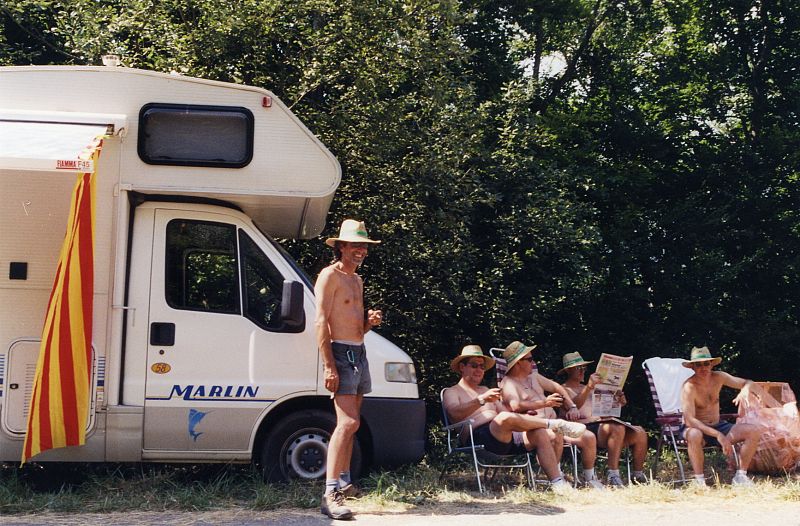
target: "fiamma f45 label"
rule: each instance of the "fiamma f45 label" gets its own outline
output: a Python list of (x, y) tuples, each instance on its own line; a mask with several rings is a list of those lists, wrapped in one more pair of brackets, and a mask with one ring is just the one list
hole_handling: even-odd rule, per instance
[(56, 161), (56, 169), (62, 170), (66, 170), (84, 172), (94, 172), (94, 164), (92, 160), (74, 160), (60, 159)]

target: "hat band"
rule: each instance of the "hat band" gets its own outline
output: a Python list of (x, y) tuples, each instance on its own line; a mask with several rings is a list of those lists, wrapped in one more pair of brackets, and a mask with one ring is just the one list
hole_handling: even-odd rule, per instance
[(522, 343), (520, 343), (518, 349), (516, 350), (514, 355), (510, 358), (509, 358), (508, 362), (511, 362), (515, 360), (521, 356), (525, 354), (526, 346)]

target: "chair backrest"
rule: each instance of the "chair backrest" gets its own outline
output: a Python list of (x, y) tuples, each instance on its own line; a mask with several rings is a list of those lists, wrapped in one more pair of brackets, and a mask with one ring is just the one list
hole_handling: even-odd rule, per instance
[(681, 391), (684, 381), (694, 374), (692, 370), (682, 366), (684, 360), (675, 358), (664, 358), (654, 357), (643, 361), (642, 366), (646, 374), (656, 410), (657, 416), (681, 413)]
[(444, 397), (445, 391), (449, 388), (443, 388), (440, 392), (440, 402), (442, 414), (442, 420), (445, 427), (450, 425), (449, 419), (444, 403)]

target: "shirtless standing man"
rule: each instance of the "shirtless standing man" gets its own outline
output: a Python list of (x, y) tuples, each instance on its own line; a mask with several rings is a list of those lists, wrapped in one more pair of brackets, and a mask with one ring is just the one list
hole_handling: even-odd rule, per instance
[(355, 495), (357, 490), (350, 479), (350, 467), (354, 438), (360, 424), (360, 412), (363, 396), (371, 391), (371, 379), (363, 339), (366, 332), (382, 322), (381, 310), (370, 310), (365, 313), (363, 302), (363, 281), (356, 271), (368, 255), (368, 245), (381, 242), (369, 239), (364, 223), (347, 218), (342, 223), (338, 237), (326, 239), (326, 244), (334, 248), (334, 262), (321, 271), (315, 284), (315, 294), (317, 307), (315, 324), (318, 344), (322, 359), (325, 388), (332, 393), (337, 421), (328, 446), (326, 487), (321, 506), (321, 512), (333, 519), (351, 519), (353, 514), (344, 504), (345, 497)]
[(722, 361), (720, 357), (713, 358), (707, 347), (695, 348), (691, 352), (691, 360), (683, 362), (683, 366), (694, 370), (694, 374), (683, 383), (681, 394), (681, 403), (684, 422), (683, 435), (687, 443), (688, 453), (697, 485), (705, 487), (703, 444), (720, 445), (726, 455), (731, 455), (735, 443), (743, 442), (739, 456), (740, 465), (732, 481), (733, 485), (752, 486), (753, 482), (747, 475), (747, 470), (756, 450), (762, 429), (758, 425), (746, 424), (734, 424), (720, 420), (719, 395), (722, 387), (725, 386), (741, 390), (732, 402), (738, 406), (743, 400), (746, 405), (751, 389), (754, 385), (752, 381), (733, 376), (724, 372), (711, 369)]
[[(536, 346), (526, 346), (518, 340), (508, 345), (503, 353), (503, 358), (507, 361), (508, 371), (501, 384), (504, 401), (511, 410), (517, 413), (537, 414), (547, 419), (555, 416), (554, 408), (563, 407), (566, 412), (566, 418), (572, 422), (580, 417), (577, 406), (564, 387), (534, 371), (534, 361), (532, 353)], [(564, 441), (576, 445), (581, 451), (581, 456), (585, 486), (595, 489), (604, 489), (603, 484), (597, 479), (594, 468), (596, 457), (596, 436), (592, 433), (584, 433), (579, 438), (561, 437), (549, 432), (554, 447), (560, 460)], [(547, 396), (545, 392), (552, 393)]]
[(443, 397), (443, 404), (451, 421), (458, 422), (473, 419), (473, 437), (476, 444), (481, 444), (489, 452), (500, 455), (519, 453), (536, 448), (540, 464), (550, 479), (552, 489), (558, 491), (570, 486), (561, 477), (556, 457), (548, 436), (548, 430), (575, 437), (581, 436), (585, 430), (585, 425), (558, 419), (546, 419), (538, 416), (509, 412), (503, 404), (500, 389), (481, 385), (485, 371), (494, 366), (494, 359), (483, 354), (478, 345), (467, 345), (462, 350), (461, 354), (452, 360), (449, 367), (461, 377), (457, 384), (445, 390)]

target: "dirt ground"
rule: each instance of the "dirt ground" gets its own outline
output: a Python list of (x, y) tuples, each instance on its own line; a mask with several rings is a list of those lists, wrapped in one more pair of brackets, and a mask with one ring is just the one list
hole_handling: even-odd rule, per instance
[[(763, 525), (800, 526), (800, 496), (795, 501), (759, 499), (757, 495), (744, 495), (740, 498), (717, 498), (712, 495), (682, 495), (673, 502), (649, 502), (617, 504), (611, 510), (608, 503), (602, 505), (570, 502), (558, 505), (535, 503), (510, 504), (506, 502), (437, 503), (408, 509), (377, 507), (356, 502), (352, 506), (358, 513), (350, 524), (362, 526), (416, 526), (485, 525), (490, 524), (550, 526), (578, 525), (597, 526), (680, 526), (695, 525), (710, 526)], [(311, 526), (349, 523), (344, 521), (333, 521), (323, 516), (316, 510), (284, 510), (263, 512), (241, 509), (229, 509), (209, 512), (190, 512), (87, 514), (44, 514), (0, 516), (0, 525), (73, 525), (102, 526), (120, 525), (141, 526), (170, 525), (196, 525)]]

